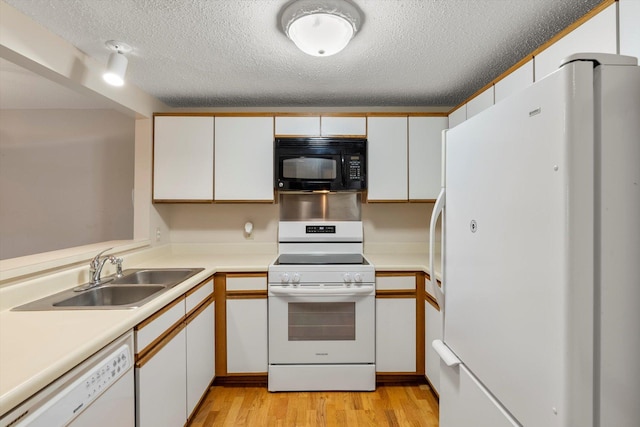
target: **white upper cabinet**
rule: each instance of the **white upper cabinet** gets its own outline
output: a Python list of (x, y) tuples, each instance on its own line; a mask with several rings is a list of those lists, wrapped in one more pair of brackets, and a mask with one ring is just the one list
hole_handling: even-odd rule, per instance
[(619, 28), (620, 50), (620, 54), (625, 55), (633, 56), (640, 59), (640, 1), (636, 0), (618, 0), (619, 14)]
[(572, 54), (582, 52), (617, 53), (617, 4), (614, 3), (547, 48), (539, 54), (535, 56), (535, 80), (538, 81), (553, 72), (557, 70), (562, 60)]
[(321, 132), (322, 136), (365, 136), (367, 133), (367, 118), (363, 116), (361, 117), (324, 116), (321, 119)]
[(320, 116), (280, 116), (275, 118), (275, 134), (285, 136), (320, 136)]
[(467, 102), (466, 109), (466, 118), (468, 119), (480, 113), (494, 104), (494, 90), (493, 85), (487, 89), (471, 100)]
[(154, 121), (153, 195), (154, 200), (189, 201), (213, 201), (214, 129), (214, 117), (180, 116), (155, 116)]
[(467, 119), (467, 104), (464, 104), (464, 105), (452, 112), (449, 116), (449, 128), (452, 128), (463, 122)]
[(495, 104), (511, 95), (522, 90), (527, 87), (533, 84), (534, 80), (534, 71), (533, 60), (530, 60), (494, 85)]
[(367, 197), (369, 201), (406, 201), (408, 197), (408, 125), (407, 116), (402, 117), (369, 117), (368, 122), (368, 163), (367, 167), (368, 179), (368, 193)]
[(425, 117), (413, 116), (408, 118), (409, 124), (409, 149), (408, 153), (409, 163), (409, 200), (435, 200), (440, 190), (441, 182), (442, 131), (448, 127), (448, 117)]
[(215, 117), (215, 201), (273, 201), (274, 196), (273, 185), (273, 149), (274, 121), (273, 117), (259, 117)]

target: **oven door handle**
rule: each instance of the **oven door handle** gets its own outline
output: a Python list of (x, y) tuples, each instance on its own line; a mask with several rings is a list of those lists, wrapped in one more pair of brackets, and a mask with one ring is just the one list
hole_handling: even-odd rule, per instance
[(369, 286), (365, 287), (341, 288), (332, 289), (322, 288), (290, 288), (274, 287), (269, 289), (269, 293), (274, 295), (295, 296), (305, 295), (330, 296), (337, 296), (362, 295), (369, 294), (373, 295), (375, 291), (373, 287)]

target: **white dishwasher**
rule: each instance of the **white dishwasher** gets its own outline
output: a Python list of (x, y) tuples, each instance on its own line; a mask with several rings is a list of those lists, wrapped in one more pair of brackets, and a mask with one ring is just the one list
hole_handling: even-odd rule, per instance
[(135, 390), (133, 364), (133, 333), (129, 332), (108, 345), (0, 419), (0, 427), (17, 426), (43, 427), (70, 426), (76, 427), (85, 426), (98, 427), (102, 426), (119, 427), (135, 426)]

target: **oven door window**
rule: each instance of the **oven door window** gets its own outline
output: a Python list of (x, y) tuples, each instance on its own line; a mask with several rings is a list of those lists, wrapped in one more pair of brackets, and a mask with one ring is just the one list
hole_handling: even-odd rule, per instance
[(288, 341), (352, 341), (356, 339), (356, 302), (303, 302), (299, 303), (289, 302), (288, 307)]
[(335, 180), (338, 175), (338, 162), (336, 158), (308, 157), (298, 157), (294, 158), (289, 158), (282, 160), (282, 164), (281, 179), (310, 180)]

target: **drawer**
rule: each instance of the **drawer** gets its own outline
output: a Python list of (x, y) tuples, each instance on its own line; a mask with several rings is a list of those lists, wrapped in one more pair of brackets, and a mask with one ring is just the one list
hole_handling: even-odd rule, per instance
[(175, 325), (184, 319), (185, 313), (185, 298), (181, 297), (176, 300), (138, 325), (136, 328), (136, 354), (140, 354), (152, 343)]
[(260, 274), (260, 275), (244, 276), (235, 276), (227, 275), (226, 280), (226, 291), (247, 290), (267, 290), (267, 274)]
[(376, 276), (376, 290), (416, 290), (416, 279), (415, 275), (406, 275), (404, 276)]
[(212, 294), (214, 289), (213, 280), (208, 280), (189, 291), (186, 295), (186, 313), (188, 313), (195, 308)]

